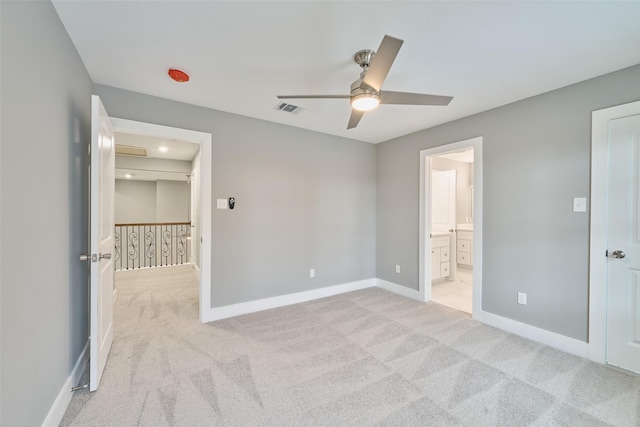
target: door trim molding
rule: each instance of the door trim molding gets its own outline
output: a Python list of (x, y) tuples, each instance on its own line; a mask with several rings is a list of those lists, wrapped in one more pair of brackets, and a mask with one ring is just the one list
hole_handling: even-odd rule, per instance
[(607, 246), (607, 219), (608, 195), (607, 191), (608, 175), (608, 144), (609, 122), (617, 119), (640, 114), (640, 101), (630, 103), (594, 111), (592, 113), (591, 179), (589, 271), (589, 359), (599, 363), (606, 363), (606, 327), (607, 305), (607, 260), (605, 253)]
[(482, 152), (483, 136), (476, 137), (420, 151), (419, 202), (420, 213), (419, 218), (419, 293), (421, 301), (431, 301), (431, 287), (427, 280), (431, 275), (431, 263), (427, 261), (426, 255), (431, 253), (430, 241), (427, 237), (431, 232), (430, 218), (431, 198), (430, 184), (431, 166), (427, 160), (431, 157), (471, 148), (474, 148), (474, 213), (473, 246), (474, 250), (473, 259), (473, 288), (472, 315), (474, 319), (482, 312), (482, 246), (483, 200), (483, 157)]
[(212, 200), (211, 193), (212, 138), (212, 134), (198, 131), (118, 118), (110, 118), (115, 131), (180, 140), (196, 143), (200, 145), (200, 191), (201, 201), (200, 212), (201, 224), (200, 233), (202, 240), (200, 252), (201, 262), (200, 270), (199, 313), (200, 322), (205, 322), (205, 314), (211, 310), (211, 207)]

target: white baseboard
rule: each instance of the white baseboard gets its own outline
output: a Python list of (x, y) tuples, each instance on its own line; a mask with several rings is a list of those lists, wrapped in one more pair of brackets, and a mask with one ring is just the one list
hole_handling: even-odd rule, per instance
[[(473, 319), (483, 323), (514, 334), (558, 349), (580, 357), (587, 358), (589, 349), (588, 343), (517, 321), (488, 312), (481, 311), (473, 314)], [(376, 279), (376, 286), (397, 294), (420, 301), (422, 301), (421, 296), (419, 291), (413, 289), (380, 279)]]
[(211, 308), (204, 313), (203, 318), (203, 322), (209, 322), (222, 319), (279, 307), (308, 301), (375, 286), (375, 279), (372, 278), (328, 287), (274, 297), (240, 303), (226, 306)]
[(413, 299), (420, 301), (423, 301), (418, 290), (411, 289), (401, 285), (391, 282), (380, 279), (376, 279), (376, 286), (394, 293)]
[(558, 349), (583, 358), (588, 358), (589, 354), (589, 348), (588, 343), (524, 323), (484, 311), (478, 313), (473, 312), (473, 318), (480, 322), (520, 336)]
[(89, 357), (89, 342), (88, 340), (70, 374), (59, 393), (48, 413), (42, 425), (44, 427), (55, 427), (59, 425), (65, 413), (73, 395), (71, 388), (77, 385), (86, 367)]
[[(372, 278), (308, 291), (251, 301), (220, 307), (212, 308), (206, 311), (203, 317), (203, 322), (208, 322), (255, 312), (303, 302), (335, 295), (371, 287), (378, 287), (408, 298), (423, 301), (420, 292), (395, 283), (376, 278)], [(488, 312), (482, 311), (473, 313), (473, 319), (491, 326), (558, 349), (580, 357), (588, 358), (588, 343), (504, 317)]]

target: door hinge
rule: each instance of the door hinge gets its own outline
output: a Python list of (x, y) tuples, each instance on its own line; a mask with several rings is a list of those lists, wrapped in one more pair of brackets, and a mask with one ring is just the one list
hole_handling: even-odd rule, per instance
[(605, 250), (605, 257), (609, 258), (608, 257), (608, 250), (609, 249)]

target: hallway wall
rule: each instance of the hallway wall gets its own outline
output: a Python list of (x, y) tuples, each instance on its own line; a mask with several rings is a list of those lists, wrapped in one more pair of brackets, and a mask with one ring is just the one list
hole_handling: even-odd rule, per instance
[(140, 181), (115, 179), (114, 212), (115, 224), (138, 223), (147, 223), (156, 222), (156, 185), (155, 181)]
[(165, 180), (149, 181), (116, 179), (115, 186), (115, 224), (170, 222), (189, 222), (190, 186), (186, 181), (169, 181)]

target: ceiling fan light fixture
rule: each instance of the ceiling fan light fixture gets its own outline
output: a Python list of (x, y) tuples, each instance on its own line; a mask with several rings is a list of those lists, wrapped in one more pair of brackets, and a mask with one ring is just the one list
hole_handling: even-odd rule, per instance
[(380, 99), (378, 95), (374, 93), (363, 93), (356, 95), (351, 98), (351, 105), (353, 109), (360, 111), (368, 111), (376, 108), (380, 103)]

